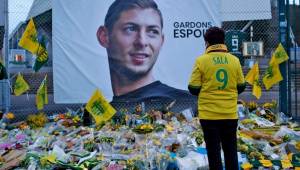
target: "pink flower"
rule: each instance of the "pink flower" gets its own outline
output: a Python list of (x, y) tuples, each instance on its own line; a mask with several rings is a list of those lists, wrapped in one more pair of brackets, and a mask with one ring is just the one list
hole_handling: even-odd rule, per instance
[(107, 168), (107, 170), (122, 170), (124, 167), (122, 165), (114, 164), (110, 164)]
[(15, 136), (18, 141), (23, 140), (24, 140), (26, 139), (26, 135), (22, 134), (18, 134)]
[(0, 146), (0, 150), (11, 149), (13, 145), (10, 143), (1, 143)]

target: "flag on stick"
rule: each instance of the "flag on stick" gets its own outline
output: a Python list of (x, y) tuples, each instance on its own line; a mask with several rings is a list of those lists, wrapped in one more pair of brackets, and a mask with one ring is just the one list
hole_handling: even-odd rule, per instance
[(97, 126), (104, 122), (112, 118), (112, 117), (116, 112), (116, 111), (109, 103), (98, 89), (97, 89), (89, 100), (85, 107), (88, 112), (94, 117)]
[(272, 86), (276, 84), (282, 80), (283, 80), (281, 73), (279, 69), (279, 65), (277, 64), (272, 64), (274, 65), (269, 65), (265, 73), (263, 78), (263, 82), (267, 90), (269, 90)]
[(273, 54), (271, 58), (270, 64), (280, 64), (285, 61), (289, 59), (289, 58), (284, 48), (281, 43), (280, 43)]
[(47, 74), (39, 87), (37, 91), (36, 97), (36, 101), (37, 109), (40, 110), (44, 108), (44, 105), (48, 104), (48, 100), (47, 87)]
[(36, 29), (32, 18), (31, 18), (20, 40), (18, 44), (21, 47), (29, 51), (33, 54), (37, 56), (35, 63), (33, 68), (36, 73), (48, 60), (48, 53), (46, 49), (45, 41), (45, 37), (43, 35), (41, 42), (38, 41), (38, 37)]
[(248, 73), (245, 78), (246, 81), (253, 86), (252, 93), (258, 100), (261, 96), (261, 88), (259, 80), (259, 67), (258, 62), (256, 62)]
[(280, 43), (273, 54), (269, 63), (269, 65), (265, 73), (263, 78), (263, 82), (267, 90), (268, 90), (274, 85), (283, 80), (279, 67), (279, 63), (280, 64), (289, 59), (289, 58), (284, 48), (281, 43)]
[(17, 97), (18, 96), (22, 94), (28, 90), (30, 89), (28, 88), (30, 88), (28, 84), (24, 79), (23, 77), (19, 72), (15, 82), (14, 87), (14, 93)]
[(37, 32), (32, 18), (31, 18), (18, 44), (21, 47), (29, 51), (33, 54), (36, 54), (38, 50), (39, 46), (39, 43), (37, 37)]

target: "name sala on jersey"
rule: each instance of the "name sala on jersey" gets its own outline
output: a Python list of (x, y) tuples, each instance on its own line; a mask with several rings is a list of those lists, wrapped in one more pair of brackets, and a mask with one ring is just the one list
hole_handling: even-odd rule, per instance
[(226, 56), (214, 56), (213, 59), (214, 65), (221, 64), (228, 64), (228, 61)]

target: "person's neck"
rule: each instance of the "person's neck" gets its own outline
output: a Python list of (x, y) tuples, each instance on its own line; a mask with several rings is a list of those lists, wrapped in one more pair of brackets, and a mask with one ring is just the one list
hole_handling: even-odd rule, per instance
[(114, 74), (111, 75), (111, 80), (114, 96), (119, 96), (130, 92), (145, 86), (154, 82), (155, 80), (151, 72), (144, 76), (139, 79), (135, 80), (127, 79), (129, 78), (125, 76), (121, 76)]

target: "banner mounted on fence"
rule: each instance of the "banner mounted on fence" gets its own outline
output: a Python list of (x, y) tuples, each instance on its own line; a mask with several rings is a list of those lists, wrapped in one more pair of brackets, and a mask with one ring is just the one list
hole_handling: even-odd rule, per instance
[[(203, 37), (204, 32), (211, 26), (220, 26), (221, 23), (220, 10), (221, 1), (217, 0), (208, 1), (190, 0), (185, 1), (179, 0), (157, 0), (156, 2), (162, 14), (163, 27), (161, 32), (161, 22), (159, 14), (152, 10), (148, 9), (148, 11), (136, 10), (126, 14), (122, 13), (123, 19), (127, 20), (126, 24), (120, 22), (122, 29), (118, 28), (117, 33), (111, 34), (109, 30), (99, 26), (104, 25), (104, 19), (109, 7), (113, 1), (85, 0), (53, 0), (53, 61), (54, 83), (54, 99), (56, 103), (85, 103), (95, 88), (100, 89), (108, 100), (112, 100), (113, 92), (117, 95), (123, 95), (112, 89), (111, 74), (118, 75), (120, 79), (114, 77), (113, 82), (119, 82), (112, 86), (128, 84), (129, 89), (132, 84), (127, 82), (135, 80), (145, 82), (141, 76), (147, 76), (152, 78), (158, 80), (170, 86), (181, 89), (187, 90), (187, 84), (194, 61), (205, 49)], [(121, 9), (115, 8), (109, 17), (108, 22), (114, 22), (117, 17), (116, 14)], [(135, 76), (124, 78), (129, 74), (135, 74)], [(133, 35), (138, 38), (133, 41), (132, 38)], [(113, 49), (112, 44), (118, 48)], [(108, 54), (109, 52), (110, 60), (108, 62)], [(114, 34), (116, 37), (109, 37)], [(128, 17), (132, 19), (128, 22)], [(144, 49), (144, 45), (149, 47)]]

